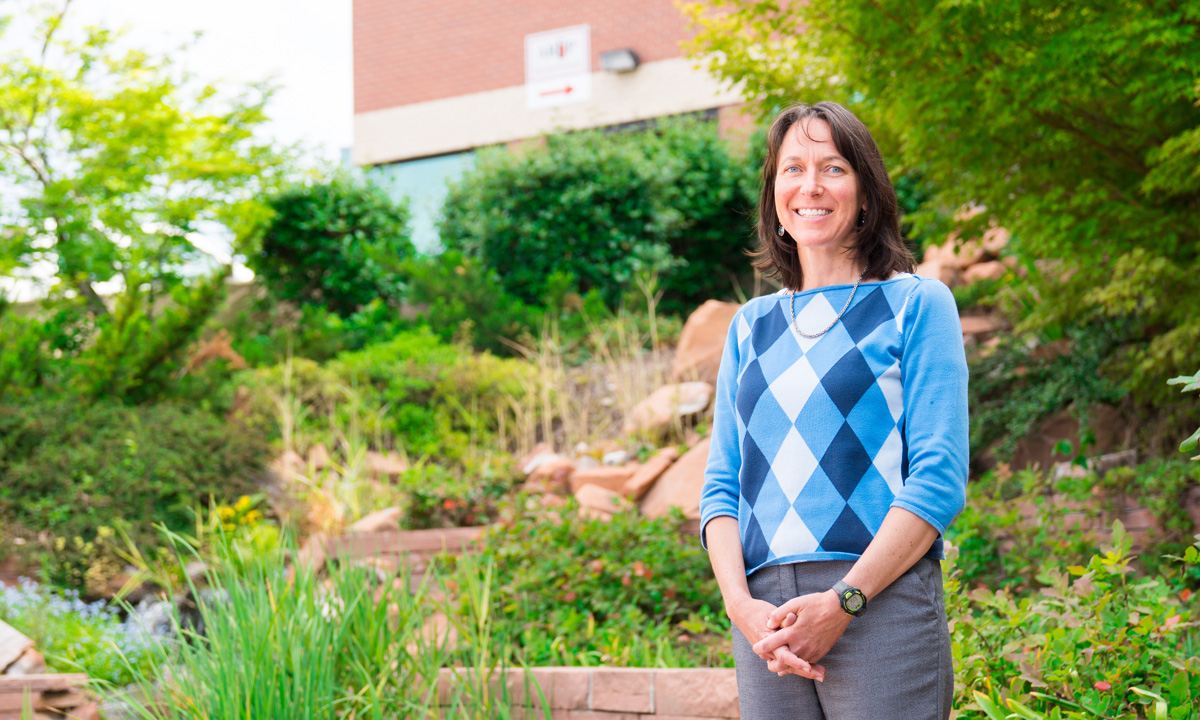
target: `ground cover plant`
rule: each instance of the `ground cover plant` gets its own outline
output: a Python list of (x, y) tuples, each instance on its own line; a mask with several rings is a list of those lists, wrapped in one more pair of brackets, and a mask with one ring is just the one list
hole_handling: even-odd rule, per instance
[(123, 619), (120, 607), (102, 600), (84, 601), (76, 590), (59, 590), (24, 579), (12, 586), (0, 584), (0, 619), (34, 641), (36, 649), (45, 657), (48, 672), (67, 673), (84, 672), (93, 680), (120, 686), (132, 683), (136, 673), (149, 671), (150, 648), (156, 640), (136, 622)]
[(694, 536), (681, 533), (682, 513), (651, 520), (634, 511), (618, 512), (610, 519), (583, 517), (572, 500), (561, 506), (545, 507), (537, 497), (521, 497), (484, 538), (484, 557), (494, 565), (496, 586), (493, 595), (496, 637), (527, 665), (728, 666), (733, 653), (727, 637), (729, 626), (707, 556)]
[(1132, 570), (1131, 540), (1119, 523), (1113, 526), (1112, 543), (1083, 565), (1061, 566), (1049, 564), (1039, 569), (1037, 580), (1045, 588), (1038, 594), (1017, 595), (1005, 589), (982, 588), (971, 590), (961, 584), (958, 573), (952, 572), (946, 584), (947, 609), (951, 622), (956, 665), (956, 705), (966, 717), (1072, 718), (1113, 717), (1195, 719), (1200, 711), (1200, 631), (1195, 620), (1199, 608), (1194, 593), (1182, 581), (1200, 561), (1200, 542), (1159, 566), (1163, 574), (1138, 577)]

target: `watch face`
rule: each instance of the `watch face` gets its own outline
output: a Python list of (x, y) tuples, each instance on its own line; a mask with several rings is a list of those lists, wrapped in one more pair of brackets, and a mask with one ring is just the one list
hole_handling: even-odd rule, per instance
[(859, 594), (852, 594), (846, 598), (846, 610), (851, 613), (856, 613), (862, 610), (864, 603), (863, 597)]

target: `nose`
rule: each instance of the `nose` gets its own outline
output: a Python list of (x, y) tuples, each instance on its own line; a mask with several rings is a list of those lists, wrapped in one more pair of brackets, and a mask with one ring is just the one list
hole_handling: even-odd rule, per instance
[(805, 173), (801, 180), (800, 191), (803, 195), (814, 197), (819, 196), (823, 191), (820, 181), (819, 175), (815, 172), (810, 171)]

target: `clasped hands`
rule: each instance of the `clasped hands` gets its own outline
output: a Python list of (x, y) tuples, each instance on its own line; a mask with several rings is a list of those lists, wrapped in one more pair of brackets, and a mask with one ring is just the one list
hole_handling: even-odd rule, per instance
[(768, 661), (768, 669), (782, 676), (789, 673), (819, 681), (824, 681), (825, 667), (816, 663), (825, 656), (843, 634), (851, 619), (842, 609), (836, 594), (831, 590), (797, 597), (777, 607), (765, 601), (748, 598), (738, 606), (734, 620), (745, 636), (753, 645), (753, 651), (761, 658)]

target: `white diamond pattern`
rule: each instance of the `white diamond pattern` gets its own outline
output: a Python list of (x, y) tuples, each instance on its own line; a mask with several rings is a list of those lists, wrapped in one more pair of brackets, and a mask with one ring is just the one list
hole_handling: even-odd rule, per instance
[(801, 357), (785, 372), (780, 375), (768, 388), (789, 419), (794, 423), (812, 393), (820, 383), (820, 379), (806, 358)]
[(796, 322), (789, 325), (789, 329), (799, 345), (802, 352), (806, 353), (822, 339), (823, 335), (816, 338), (808, 338), (796, 333), (796, 326), (799, 325), (800, 329), (811, 334), (828, 326), (839, 313), (830, 304), (822, 294), (818, 294), (796, 312)]
[(878, 378), (878, 384), (883, 394), (893, 421), (898, 422), (903, 413), (903, 402), (904, 394), (901, 379), (900, 363), (897, 361)]
[(773, 473), (778, 480), (781, 489), (790, 503), (794, 503), (818, 465), (818, 461), (800, 435), (793, 426), (789, 431), (771, 464)]
[(813, 553), (817, 551), (820, 544), (818, 539), (811, 533), (793, 508), (789, 508), (778, 529), (774, 534), (769, 544), (772, 553), (777, 557), (785, 557)]
[(903, 482), (901, 473), (903, 449), (903, 444), (898, 428), (893, 428), (882, 446), (873, 459), (873, 465), (886, 481), (894, 496), (899, 494), (903, 486)]

